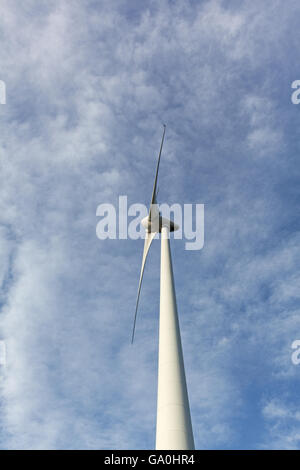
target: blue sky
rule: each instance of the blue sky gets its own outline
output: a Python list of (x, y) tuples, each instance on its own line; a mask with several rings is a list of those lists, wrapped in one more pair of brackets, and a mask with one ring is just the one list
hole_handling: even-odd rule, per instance
[(184, 251), (184, 240), (172, 240), (175, 280), (196, 448), (204, 449), (300, 448), (300, 365), (291, 364), (292, 342), (300, 338), (299, 277), (299, 172), (300, 107), (291, 103), (291, 83), (299, 78), (299, 6), (297, 1), (128, 1), (64, 1), (2, 0), (0, 20), (0, 78), (7, 86), (6, 105), (0, 105), (0, 285), (0, 338), (6, 344), (6, 364), (0, 371), (0, 447), (8, 449), (136, 449), (152, 449), (155, 441), (159, 291), (159, 243), (155, 240), (145, 274), (134, 346), (130, 342), (143, 240), (100, 241), (96, 236), (96, 207), (102, 203), (116, 203), (120, 195), (128, 195), (128, 203), (149, 203), (163, 121), (168, 125), (159, 178), (160, 202), (205, 203), (205, 246), (200, 252)]

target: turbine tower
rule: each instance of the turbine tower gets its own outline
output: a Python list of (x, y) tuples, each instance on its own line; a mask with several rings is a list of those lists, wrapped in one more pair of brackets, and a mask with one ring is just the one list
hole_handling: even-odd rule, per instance
[(180, 228), (174, 222), (161, 216), (157, 202), (157, 183), (160, 161), (165, 134), (166, 126), (164, 126), (151, 201), (148, 216), (141, 221), (146, 231), (135, 313), (132, 337), (133, 344), (139, 300), (145, 265), (151, 243), (157, 233), (161, 233), (160, 298), (159, 341), (158, 376), (157, 410), (156, 429), (156, 450), (194, 450), (194, 442), (186, 382), (177, 308), (169, 238), (169, 233)]

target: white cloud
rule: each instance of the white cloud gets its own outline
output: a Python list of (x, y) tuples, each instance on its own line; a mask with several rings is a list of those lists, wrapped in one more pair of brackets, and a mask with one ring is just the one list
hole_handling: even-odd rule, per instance
[(299, 449), (300, 441), (299, 425), (300, 419), (300, 413), (294, 405), (285, 401), (276, 399), (272, 399), (264, 405), (262, 412), (264, 417), (265, 417), (270, 436), (265, 445), (265, 447), (276, 449)]

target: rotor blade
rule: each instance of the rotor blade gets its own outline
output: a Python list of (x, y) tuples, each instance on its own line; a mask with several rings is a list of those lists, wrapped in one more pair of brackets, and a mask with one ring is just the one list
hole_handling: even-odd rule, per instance
[(144, 271), (147, 256), (151, 243), (154, 238), (156, 234), (156, 232), (146, 232), (146, 234), (144, 244), (144, 248), (142, 262), (140, 277), (138, 288), (137, 298), (136, 305), (134, 320), (132, 335), (131, 343), (133, 343), (135, 331), (136, 322), (138, 307), (139, 300)]
[(164, 123), (163, 127), (164, 127), (159, 154), (156, 170), (156, 172), (154, 184), (151, 201), (149, 212), (149, 219), (151, 222), (151, 212), (153, 211), (152, 206), (157, 205), (156, 198), (156, 191), (158, 175), (160, 160), (163, 146), (166, 128), (166, 126)]

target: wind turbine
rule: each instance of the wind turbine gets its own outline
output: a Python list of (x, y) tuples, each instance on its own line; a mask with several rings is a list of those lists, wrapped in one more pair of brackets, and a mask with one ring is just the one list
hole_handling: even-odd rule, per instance
[(134, 337), (139, 300), (145, 265), (151, 243), (157, 233), (161, 233), (160, 298), (159, 343), (158, 378), (156, 437), (156, 450), (194, 450), (194, 442), (186, 382), (176, 300), (171, 255), (169, 240), (169, 233), (180, 228), (174, 222), (161, 216), (157, 202), (157, 181), (161, 155), (164, 141), (166, 126), (164, 125), (152, 195), (148, 216), (141, 221), (146, 231), (140, 276), (137, 297), (132, 336), (132, 344)]

